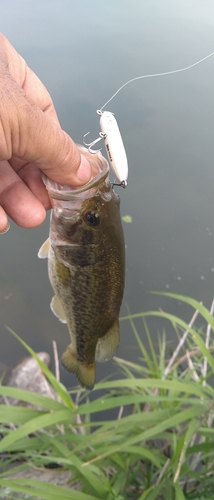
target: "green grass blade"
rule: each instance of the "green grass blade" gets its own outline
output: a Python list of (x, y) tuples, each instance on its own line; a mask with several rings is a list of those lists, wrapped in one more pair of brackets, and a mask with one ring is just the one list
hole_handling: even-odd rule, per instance
[(195, 395), (201, 397), (207, 398), (208, 396), (212, 398), (214, 397), (214, 389), (208, 385), (204, 387), (194, 382), (182, 382), (175, 380), (164, 380), (149, 378), (145, 379), (141, 378), (130, 379), (122, 379), (114, 381), (105, 382), (96, 384), (96, 389), (112, 389), (129, 388), (136, 391), (143, 388), (156, 388), (168, 390), (172, 390), (179, 393), (183, 393)]
[[(144, 404), (148, 402), (154, 403), (154, 396), (147, 395), (143, 393), (139, 394), (130, 393), (124, 396), (107, 397), (99, 398), (91, 402), (90, 401), (90, 405), (86, 404), (81, 405), (76, 411), (79, 415), (84, 415), (96, 413), (102, 410), (103, 411), (117, 408), (123, 406), (127, 406), (139, 404)], [(168, 396), (164, 397), (156, 396), (156, 401), (163, 401), (167, 402), (169, 400)], [(177, 399), (180, 401), (180, 398)], [(187, 398), (187, 402), (189, 401)], [(194, 399), (193, 402), (194, 404)]]
[(37, 406), (51, 410), (58, 410), (64, 408), (64, 404), (60, 403), (55, 400), (45, 396), (29, 391), (21, 389), (8, 386), (0, 386), (0, 396), (4, 396), (26, 402), (31, 404)]
[(130, 314), (129, 319), (130, 323), (136, 339), (137, 341), (142, 354), (151, 372), (151, 374), (154, 370), (153, 362), (152, 362), (148, 353), (140, 337), (136, 328), (133, 320)]
[[(166, 413), (162, 412), (162, 416), (159, 412), (159, 417), (162, 417), (160, 421), (156, 424), (154, 422), (154, 418), (153, 414), (148, 413), (148, 415), (142, 414), (142, 426), (149, 427), (144, 430), (129, 438), (124, 439), (124, 433), (122, 436), (121, 442), (115, 445), (101, 446), (103, 451), (105, 447), (105, 451), (96, 457), (93, 461), (101, 460), (105, 457), (109, 456), (114, 453), (118, 453), (125, 452), (130, 446), (137, 445), (142, 446), (142, 444), (149, 440), (153, 439), (160, 438), (161, 433), (169, 428), (176, 427), (180, 424), (184, 424), (195, 417), (200, 417), (202, 409), (201, 410), (201, 405), (197, 405), (194, 407), (183, 410), (178, 413), (173, 414), (169, 412), (167, 419)], [(91, 442), (92, 446), (94, 446), (97, 435), (91, 435)], [(117, 441), (114, 436), (113, 440)], [(154, 424), (152, 426), (152, 419)], [(208, 409), (206, 406), (206, 410)]]
[(38, 364), (45, 375), (56, 391), (60, 397), (61, 399), (68, 408), (72, 409), (76, 408), (72, 401), (71, 398), (63, 384), (57, 381), (55, 377), (46, 365), (40, 359), (34, 351), (11, 329), (7, 327), (8, 331), (20, 342), (31, 355), (32, 356), (37, 360)]
[(109, 488), (106, 487), (102, 470), (98, 466), (94, 465), (88, 465), (75, 454), (71, 454), (68, 449), (67, 457), (60, 457), (53, 455), (50, 457), (41, 455), (37, 455), (37, 459), (45, 464), (49, 464), (51, 460), (51, 462), (57, 463), (67, 468), (75, 471), (75, 480), (77, 479), (87, 484), (87, 489), (90, 487), (92, 491), (99, 495), (102, 499), (109, 492)]
[(157, 485), (159, 486), (149, 486), (139, 498), (138, 500), (158, 500), (162, 497), (159, 497), (159, 493), (162, 492), (163, 488), (162, 484)]
[(61, 423), (72, 423), (72, 414), (70, 410), (66, 409), (58, 411), (53, 413), (49, 413), (32, 419), (8, 435), (3, 438), (0, 442), (0, 452), (7, 450), (7, 446), (11, 445), (19, 439), (43, 428), (49, 427), (56, 424)]
[(160, 455), (158, 455), (158, 449), (156, 453), (153, 453), (152, 451), (145, 447), (131, 446), (126, 446), (125, 451), (126, 453), (131, 455), (135, 455), (142, 459), (147, 459), (157, 467), (160, 468), (163, 466), (162, 462), (160, 459)]
[(0, 486), (12, 489), (14, 491), (22, 493), (29, 494), (35, 497), (41, 498), (44, 500), (72, 500), (90, 500), (100, 500), (100, 497), (84, 493), (80, 491), (68, 489), (58, 485), (54, 485), (36, 480), (30, 479), (10, 479), (0, 479)]
[(184, 438), (183, 445), (178, 462), (175, 473), (173, 482), (175, 483), (178, 481), (182, 465), (185, 460), (188, 447), (196, 430), (199, 425), (199, 423), (198, 419), (193, 418), (193, 420), (189, 422)]
[(150, 376), (151, 375), (150, 370), (146, 367), (142, 365), (120, 358), (119, 358), (116, 356), (113, 357), (114, 361), (122, 368), (125, 373), (127, 378), (134, 378), (134, 376), (133, 372), (135, 372), (143, 376), (144, 375)]
[(145, 318), (143, 318), (143, 322), (144, 326), (148, 341), (151, 355), (156, 372), (157, 374), (158, 370), (158, 360), (157, 355), (154, 349), (154, 346), (152, 340), (147, 323)]
[(208, 324), (210, 324), (214, 332), (214, 317), (209, 311), (206, 307), (196, 300), (190, 297), (177, 294), (175, 294), (167, 292), (149, 292), (151, 293), (169, 297), (186, 303), (193, 307), (194, 309), (199, 311), (199, 312), (204, 318)]
[(6, 424), (8, 424), (12, 422), (14, 424), (21, 424), (27, 422), (31, 419), (36, 418), (42, 414), (44, 414), (44, 412), (27, 408), (24, 409), (20, 407), (5, 405), (0, 405), (0, 422)]
[[(164, 311), (150, 311), (148, 312), (144, 312), (131, 315), (132, 318), (143, 317), (147, 317), (151, 316), (160, 317), (169, 320), (173, 325), (177, 325), (179, 326), (184, 330), (188, 329), (193, 339), (199, 347), (200, 348), (202, 353), (207, 359), (214, 373), (214, 359), (212, 355), (208, 349), (206, 348), (205, 344), (201, 338), (193, 328), (190, 328), (186, 322), (172, 314), (163, 312)], [(214, 319), (207, 310), (206, 310), (210, 318), (212, 318), (212, 324), (214, 324)], [(127, 316), (119, 319), (126, 320), (131, 318)]]
[(186, 496), (185, 496), (179, 483), (175, 483), (174, 485), (175, 495), (175, 500), (186, 500)]
[[(120, 448), (122, 450), (126, 448), (126, 446), (132, 445), (138, 442), (142, 442), (156, 437), (162, 432), (167, 429), (172, 427), (176, 427), (178, 425), (190, 420), (195, 417), (200, 417), (202, 409), (201, 409), (201, 405), (196, 405), (195, 407), (189, 408), (179, 412), (159, 423), (151, 428), (144, 431), (137, 436), (132, 437), (125, 442)], [(206, 411), (209, 407), (207, 404)], [(205, 410), (204, 406), (203, 410)]]

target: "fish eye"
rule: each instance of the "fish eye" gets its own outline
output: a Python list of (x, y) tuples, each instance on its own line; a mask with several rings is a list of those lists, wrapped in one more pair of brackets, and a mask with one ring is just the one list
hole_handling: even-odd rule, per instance
[(86, 221), (88, 225), (95, 227), (99, 225), (100, 221), (99, 214), (96, 212), (93, 211), (86, 213), (85, 216)]

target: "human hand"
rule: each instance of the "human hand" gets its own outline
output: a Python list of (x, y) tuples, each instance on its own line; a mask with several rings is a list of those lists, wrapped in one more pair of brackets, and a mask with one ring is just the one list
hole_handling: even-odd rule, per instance
[(0, 169), (0, 233), (6, 232), (9, 228), (8, 216), (12, 218), (16, 224), (26, 228), (36, 227), (44, 221), (46, 214), (46, 209), (50, 209), (50, 201), (41, 178), (41, 171), (57, 182), (68, 185), (77, 186), (83, 185), (88, 182), (93, 174), (88, 160), (80, 154), (75, 144), (69, 136), (61, 129), (51, 97), (42, 83), (4, 36), (0, 33)]

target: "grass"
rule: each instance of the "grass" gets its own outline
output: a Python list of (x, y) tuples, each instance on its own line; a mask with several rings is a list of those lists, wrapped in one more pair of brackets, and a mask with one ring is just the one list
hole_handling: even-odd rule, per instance
[[(39, 365), (58, 394), (58, 401), (20, 389), (0, 386), (0, 396), (12, 397), (41, 406), (42, 410), (0, 404), (0, 430), (2, 437), (0, 444), (0, 459), (1, 463), (0, 488), (5, 498), (17, 498), (17, 493), (34, 499), (61, 500), (71, 499), (71, 490), (42, 481), (28, 479), (12, 478), (10, 474), (31, 467), (42, 470), (56, 464), (60, 469), (72, 472), (71, 486), (78, 482), (81, 489), (72, 491), (72, 500), (185, 500), (213, 500), (214, 448), (214, 391), (212, 380), (214, 369), (214, 335), (213, 303), (210, 311), (200, 303), (187, 297), (165, 293), (169, 298), (185, 302), (193, 309), (193, 316), (188, 324), (180, 318), (163, 311), (151, 311), (128, 316), (120, 320), (128, 320), (138, 342), (141, 358), (138, 363), (115, 358), (122, 374), (121, 380), (102, 382), (96, 385), (91, 401), (90, 394), (83, 390), (74, 390), (70, 393), (37, 357)], [(158, 354), (154, 349), (145, 318), (151, 316), (167, 319), (173, 326), (178, 336), (178, 344), (170, 358), (164, 335), (159, 340)], [(134, 321), (136, 317), (142, 317), (144, 330), (142, 334), (137, 331)], [(204, 328), (199, 330), (194, 325), (197, 317), (203, 318)], [(116, 418), (107, 419), (106, 410), (115, 411)], [(31, 355), (36, 356), (32, 349), (19, 339)], [(142, 339), (146, 337), (147, 349)]]

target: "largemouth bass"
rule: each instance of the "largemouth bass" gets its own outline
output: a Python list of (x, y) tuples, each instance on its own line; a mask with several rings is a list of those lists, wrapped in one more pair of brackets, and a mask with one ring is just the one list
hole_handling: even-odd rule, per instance
[(88, 184), (81, 188), (71, 188), (67, 186), (62, 186), (47, 178), (43, 178), (52, 204), (49, 239), (43, 244), (38, 254), (40, 258), (48, 257), (48, 268), (49, 278), (55, 294), (51, 302), (51, 308), (53, 312), (62, 322), (67, 323), (71, 339), (71, 343), (64, 352), (61, 360), (64, 367), (69, 371), (75, 373), (81, 385), (89, 389), (93, 388), (95, 381), (95, 361), (106, 361), (114, 355), (119, 343), (119, 314), (124, 288), (125, 264), (125, 249), (123, 232), (119, 208), (120, 202), (109, 181), (109, 168), (108, 163), (100, 153), (92, 155), (84, 148), (80, 147), (81, 153), (86, 155), (90, 162), (95, 164), (98, 169), (98, 174)]

